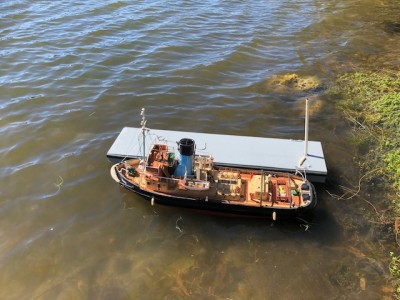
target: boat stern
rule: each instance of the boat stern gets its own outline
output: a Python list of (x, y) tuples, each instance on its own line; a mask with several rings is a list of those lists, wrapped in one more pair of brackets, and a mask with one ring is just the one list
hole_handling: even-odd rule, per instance
[(301, 186), (301, 195), (304, 205), (303, 203), (303, 207), (307, 207), (309, 209), (314, 209), (317, 203), (317, 200), (315, 188), (313, 184), (307, 180), (303, 182)]

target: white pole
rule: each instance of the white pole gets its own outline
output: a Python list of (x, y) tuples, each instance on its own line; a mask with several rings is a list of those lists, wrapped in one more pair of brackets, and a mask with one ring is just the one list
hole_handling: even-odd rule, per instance
[(305, 114), (305, 128), (304, 147), (304, 151), (303, 155), (300, 159), (297, 166), (302, 167), (307, 158), (308, 152), (308, 140), (309, 122), (308, 103), (309, 99), (307, 97), (306, 101)]
[(308, 153), (308, 140), (309, 122), (308, 104), (309, 99), (307, 97), (306, 101), (305, 116), (305, 132), (304, 149), (304, 157), (307, 157)]

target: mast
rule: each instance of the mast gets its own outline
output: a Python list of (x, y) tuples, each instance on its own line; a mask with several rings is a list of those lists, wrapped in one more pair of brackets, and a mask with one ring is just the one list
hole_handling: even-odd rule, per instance
[(147, 121), (145, 117), (145, 108), (142, 108), (141, 111), (142, 120), (141, 123), (141, 129), (143, 140), (143, 159), (144, 161), (146, 157), (145, 148), (145, 138), (147, 129), (146, 126)]

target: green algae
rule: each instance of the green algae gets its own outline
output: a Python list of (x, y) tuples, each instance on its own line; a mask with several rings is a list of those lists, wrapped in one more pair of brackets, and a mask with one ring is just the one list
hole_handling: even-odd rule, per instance
[(294, 73), (292, 74), (275, 75), (267, 81), (267, 85), (268, 85), (279, 91), (290, 89), (299, 92), (311, 92), (316, 90), (321, 87), (321, 82), (317, 77), (313, 76), (300, 76)]

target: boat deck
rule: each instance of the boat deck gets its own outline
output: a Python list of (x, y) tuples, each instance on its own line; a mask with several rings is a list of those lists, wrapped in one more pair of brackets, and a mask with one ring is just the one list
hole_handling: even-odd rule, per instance
[[(167, 141), (175, 142), (183, 138), (189, 138), (195, 140), (197, 149), (204, 149), (203, 151), (212, 155), (216, 166), (235, 168), (244, 168), (264, 170), (270, 170), (280, 172), (295, 172), (297, 169), (306, 171), (308, 180), (315, 182), (324, 182), (327, 175), (327, 169), (321, 143), (317, 141), (309, 141), (307, 158), (302, 166), (299, 166), (299, 162), (304, 154), (304, 140), (266, 138), (243, 136), (213, 134), (177, 131), (151, 129), (145, 140), (145, 153), (147, 157), (150, 145)], [(118, 162), (126, 158), (139, 158), (143, 156), (141, 128), (124, 127), (109, 150), (107, 156), (110, 161)]]

